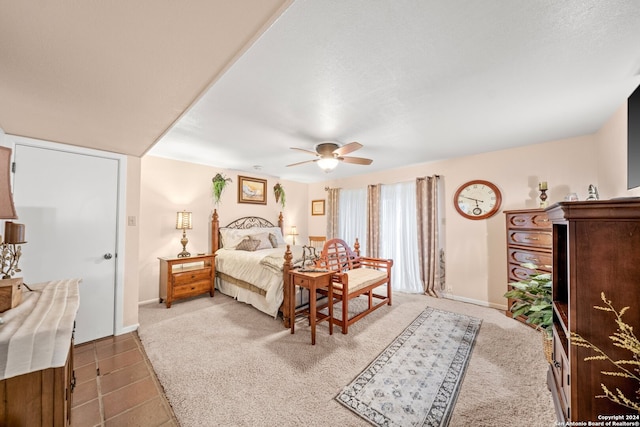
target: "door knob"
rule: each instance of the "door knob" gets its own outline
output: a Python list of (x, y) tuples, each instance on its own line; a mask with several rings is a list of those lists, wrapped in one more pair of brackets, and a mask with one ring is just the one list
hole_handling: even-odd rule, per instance
[(111, 253), (107, 253), (104, 255), (104, 259), (108, 259), (107, 260), (112, 258), (112, 254)]

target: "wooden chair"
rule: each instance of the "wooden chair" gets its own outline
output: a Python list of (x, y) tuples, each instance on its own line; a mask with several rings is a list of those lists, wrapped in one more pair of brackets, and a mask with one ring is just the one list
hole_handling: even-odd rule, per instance
[[(384, 305), (392, 305), (391, 270), (394, 260), (364, 257), (360, 256), (355, 252), (342, 239), (330, 239), (324, 245), (320, 258), (316, 264), (319, 268), (325, 268), (335, 273), (332, 275), (334, 299), (341, 302), (341, 314), (340, 318), (333, 317), (333, 323), (341, 327), (343, 335), (348, 333), (348, 326)], [(367, 309), (349, 318), (349, 301), (362, 295), (367, 295)], [(385, 294), (377, 293), (373, 291), (382, 286), (386, 286)], [(357, 239), (355, 246), (359, 246)]]
[(326, 236), (309, 236), (309, 246), (314, 247), (318, 253), (322, 250), (326, 241)]

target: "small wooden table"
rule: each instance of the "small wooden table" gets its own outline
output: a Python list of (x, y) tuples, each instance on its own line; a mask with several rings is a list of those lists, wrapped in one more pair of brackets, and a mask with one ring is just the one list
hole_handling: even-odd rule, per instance
[[(331, 336), (333, 332), (333, 299), (332, 272), (304, 272), (297, 270), (291, 270), (289, 284), (290, 288), (289, 292), (290, 298), (290, 313), (292, 313), (291, 324), (291, 334), (294, 334), (295, 319), (296, 315), (303, 313), (308, 313), (311, 329), (312, 345), (315, 345), (316, 327), (317, 321), (328, 320), (329, 324), (329, 332)], [(309, 289), (309, 310), (304, 309), (295, 312), (295, 285)], [(316, 302), (317, 297), (316, 292), (320, 288), (326, 288), (328, 293), (328, 316), (317, 311)]]
[(159, 293), (160, 297), (160, 303), (165, 302), (167, 308), (171, 308), (172, 301), (207, 293), (212, 297), (214, 296), (215, 276), (215, 254), (202, 254), (188, 257), (178, 257), (172, 258), (160, 257)]

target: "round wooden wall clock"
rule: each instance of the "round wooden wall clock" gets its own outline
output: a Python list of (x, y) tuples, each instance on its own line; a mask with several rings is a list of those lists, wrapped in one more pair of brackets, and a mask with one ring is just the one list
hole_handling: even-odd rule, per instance
[(461, 185), (456, 192), (454, 198), (454, 205), (458, 213), (464, 217), (473, 220), (479, 220), (489, 218), (499, 211), (501, 203), (501, 194), (497, 186), (490, 182), (482, 180), (474, 180)]

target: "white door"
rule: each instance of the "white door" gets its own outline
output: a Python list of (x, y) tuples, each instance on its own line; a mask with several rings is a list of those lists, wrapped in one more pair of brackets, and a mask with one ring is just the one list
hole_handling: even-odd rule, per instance
[(80, 304), (76, 322), (75, 343), (82, 343), (114, 334), (115, 310), (117, 214), (118, 190), (118, 161), (113, 159), (16, 144), (15, 150), (14, 201), (19, 219), (14, 221), (25, 225), (26, 244), (22, 245), (22, 257), (20, 261), (21, 274), (26, 285), (60, 279), (80, 278)]

